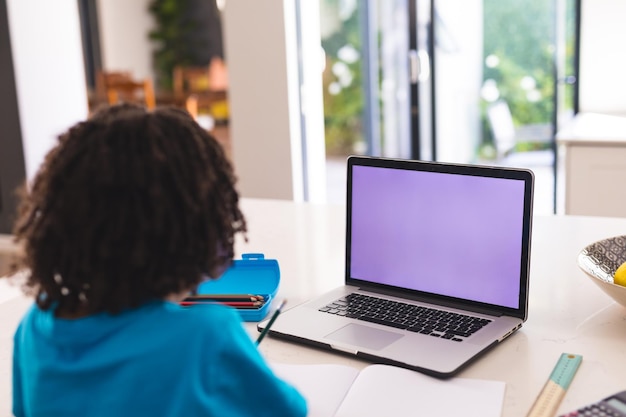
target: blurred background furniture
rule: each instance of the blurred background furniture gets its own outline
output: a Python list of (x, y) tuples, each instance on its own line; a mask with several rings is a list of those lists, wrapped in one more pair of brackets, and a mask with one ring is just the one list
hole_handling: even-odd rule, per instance
[(13, 242), (13, 236), (9, 234), (0, 234), (0, 277), (1, 277), (9, 273), (11, 264), (14, 258), (18, 256), (19, 252), (18, 246)]
[(220, 82), (219, 74), (215, 74), (214, 66), (179, 66), (174, 67), (173, 76), (173, 91), (176, 101), (181, 103), (194, 118), (200, 122), (202, 117), (209, 117), (216, 123), (227, 122), (229, 115), (226, 90), (225, 89), (225, 81)]
[(498, 162), (506, 165), (526, 167), (554, 165), (554, 155), (551, 144), (551, 133), (549, 124), (528, 125), (517, 127), (514, 122), (510, 108), (507, 102), (503, 100), (497, 100), (489, 105), (487, 109), (487, 118), (492, 134)]
[(156, 99), (152, 80), (148, 78), (141, 80), (135, 80), (129, 72), (121, 71), (107, 72), (101, 71), (97, 73), (96, 84), (96, 97), (99, 102), (105, 102), (109, 104), (115, 104), (121, 102), (139, 103), (144, 105), (149, 109), (154, 109), (156, 106)]
[(558, 154), (557, 193), (557, 214), (626, 217), (626, 195), (622, 186), (626, 181), (626, 117), (595, 113), (578, 113), (570, 124), (557, 134)]
[(172, 81), (173, 103), (186, 109), (203, 128), (211, 132), (216, 139), (223, 147), (228, 158), (232, 158), (232, 145), (228, 128), (229, 110), (226, 91), (228, 82), (226, 69), (220, 58), (214, 58), (208, 66), (188, 66), (178, 65), (174, 68)]

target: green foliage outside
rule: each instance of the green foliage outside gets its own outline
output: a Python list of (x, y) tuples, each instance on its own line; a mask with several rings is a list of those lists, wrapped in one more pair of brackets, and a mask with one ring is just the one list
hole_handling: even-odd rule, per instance
[[(347, 19), (339, 22), (337, 29), (329, 36), (322, 39), (322, 46), (326, 54), (326, 65), (323, 77), (323, 92), (326, 151), (327, 155), (345, 155), (353, 153), (355, 144), (364, 141), (362, 122), (364, 107), (364, 97), (362, 85), (362, 63), (360, 59), (350, 63), (341, 61), (338, 57), (339, 50), (346, 45), (350, 45), (357, 51), (361, 51), (361, 39), (359, 25), (358, 13), (356, 9)], [(353, 77), (349, 85), (341, 86), (341, 90), (335, 94), (331, 93), (332, 88), (328, 87), (334, 82), (336, 87), (340, 85), (340, 78), (333, 73), (333, 65), (338, 63), (345, 64)], [(323, 0), (325, 7), (337, 17), (338, 0)]]
[[(498, 66), (490, 67), (484, 64), (484, 80), (490, 79), (495, 81), (500, 94), (500, 99), (508, 103), (515, 126), (547, 124), (552, 123), (554, 108), (554, 75), (555, 13), (553, 1), (539, 0), (510, 1), (494, 0), (484, 0), (484, 57), (495, 56), (499, 61)], [(483, 144), (493, 143), (490, 129), (485, 121), (488, 102), (481, 100), (481, 108), (483, 116)], [(532, 89), (522, 87), (524, 77), (534, 80), (535, 85)], [(530, 150), (534, 145), (520, 143), (517, 150)]]
[(163, 90), (172, 91), (172, 84), (173, 70), (176, 65), (187, 65), (191, 64), (192, 51), (195, 46), (190, 40), (190, 33), (194, 27), (194, 23), (187, 18), (188, 0), (152, 0), (149, 4), (148, 9), (155, 22), (155, 28), (148, 34), (149, 38), (155, 45), (153, 60), (158, 87)]

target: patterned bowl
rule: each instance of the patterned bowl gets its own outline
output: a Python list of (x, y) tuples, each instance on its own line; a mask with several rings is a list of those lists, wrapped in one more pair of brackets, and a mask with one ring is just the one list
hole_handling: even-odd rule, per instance
[(616, 236), (593, 243), (584, 248), (578, 255), (578, 265), (585, 273), (591, 277), (593, 282), (597, 285), (608, 295), (621, 305), (626, 307), (626, 287), (614, 284), (613, 281), (613, 276), (616, 270), (622, 263), (626, 262), (626, 236)]

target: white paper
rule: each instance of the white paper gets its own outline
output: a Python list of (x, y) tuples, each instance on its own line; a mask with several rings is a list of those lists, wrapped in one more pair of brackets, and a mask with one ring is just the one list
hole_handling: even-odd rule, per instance
[(505, 386), (504, 382), (459, 378), (441, 380), (402, 368), (382, 365), (372, 365), (362, 370), (334, 417), (399, 416), (430, 416), (497, 417), (501, 416)]
[(502, 411), (505, 387), (505, 382), (487, 380), (462, 378), (438, 379), (409, 370), (387, 365), (371, 365), (360, 371), (352, 367), (341, 365), (294, 365), (274, 364), (272, 366), (279, 377), (293, 384), (306, 397), (309, 408), (309, 417), (369, 417), (392, 416), (429, 416), (500, 417)]
[(353, 382), (359, 373), (358, 369), (349, 366), (328, 364), (316, 365), (271, 364), (272, 368), (278, 377), (290, 383), (299, 390), (302, 395), (306, 398), (309, 411), (307, 417), (333, 417)]

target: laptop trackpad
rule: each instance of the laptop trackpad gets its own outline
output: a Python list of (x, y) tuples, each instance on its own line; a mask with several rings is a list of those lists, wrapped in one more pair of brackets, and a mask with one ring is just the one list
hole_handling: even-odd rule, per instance
[(333, 332), (326, 336), (327, 338), (341, 342), (374, 350), (379, 350), (385, 347), (403, 337), (404, 335), (357, 324), (349, 324)]

